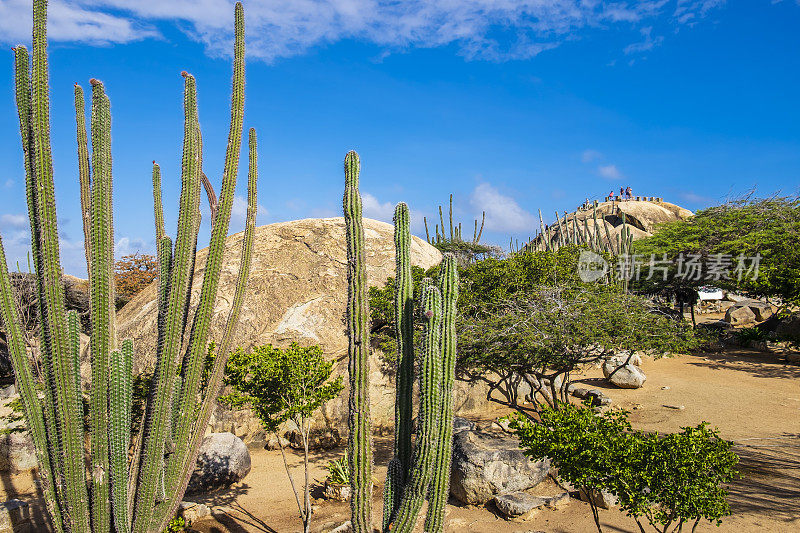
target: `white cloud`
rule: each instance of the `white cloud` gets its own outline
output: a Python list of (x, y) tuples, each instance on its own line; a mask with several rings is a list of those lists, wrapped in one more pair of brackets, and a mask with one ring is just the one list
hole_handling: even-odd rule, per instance
[[(247, 200), (244, 196), (236, 195), (234, 198), (231, 212), (232, 216), (243, 221), (246, 218), (248, 205)], [(269, 213), (265, 206), (259, 203), (257, 206), (257, 215), (264, 216), (268, 216)]]
[[(529, 58), (579, 36), (582, 30), (613, 30), (618, 26), (625, 30), (661, 17), (673, 24), (691, 24), (723, 4), (723, 0), (678, 0), (676, 9), (670, 13), (668, 0), (621, 1), (595, 0), (393, 0), (249, 0), (246, 5), (249, 55), (267, 60), (301, 54), (310, 48), (348, 39), (367, 41), (390, 50), (414, 47), (428, 48), (455, 44), (466, 58), (497, 60)], [(160, 36), (154, 24), (159, 21), (173, 21), (192, 38), (204, 43), (212, 55), (227, 54), (230, 49), (233, 0), (58, 0), (51, 2), (49, 30), (52, 39), (107, 44)], [(29, 40), (30, 4), (28, 0), (0, 0), (0, 39), (11, 43)]]
[[(147, 23), (121, 15), (107, 13), (81, 4), (108, 3), (102, 2), (52, 1), (49, 7), (48, 34), (51, 39), (58, 41), (74, 41), (98, 44), (124, 43), (157, 36), (157, 32)], [(31, 30), (31, 2), (27, 0), (0, 0), (0, 39), (10, 44), (26, 43), (30, 42)]]
[(382, 203), (374, 196), (366, 192), (362, 192), (362, 209), (364, 217), (391, 223), (393, 219), (395, 207), (391, 202), (386, 202)]
[[(118, 257), (139, 253), (148, 248), (147, 244), (143, 239), (139, 238), (121, 237), (115, 244), (115, 255)], [(62, 238), (62, 248), (64, 250), (65, 242)], [(80, 248), (82, 249), (83, 242), (80, 242)]]
[(648, 26), (640, 30), (640, 32), (644, 38), (644, 41), (633, 43), (624, 48), (624, 52), (626, 55), (648, 51), (661, 44), (664, 40), (663, 36), (652, 37), (652, 27)]
[(602, 153), (596, 150), (592, 149), (587, 149), (582, 152), (581, 157), (582, 162), (587, 163), (593, 162), (593, 161), (601, 159), (603, 155)]
[(603, 177), (607, 179), (614, 180), (622, 179), (623, 175), (613, 163), (608, 165), (600, 166), (598, 168), (598, 173)]
[(21, 214), (3, 214), (0, 218), (0, 225), (16, 229), (20, 229), (24, 228), (28, 226), (28, 216)]
[(494, 187), (488, 183), (480, 183), (473, 191), (469, 202), (477, 212), (486, 211), (486, 230), (493, 231), (528, 231), (535, 227), (536, 222), (534, 216), (522, 208), (512, 197), (503, 195)]
[(11, 188), (14, 186), (15, 182), (16, 181), (10, 178), (4, 182), (4, 183), (5, 188)]

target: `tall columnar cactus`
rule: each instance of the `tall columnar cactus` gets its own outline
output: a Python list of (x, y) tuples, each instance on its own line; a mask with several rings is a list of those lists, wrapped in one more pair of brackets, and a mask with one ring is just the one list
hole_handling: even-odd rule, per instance
[(358, 188), (359, 184), (360, 162), (358, 154), (352, 150), (346, 156), (344, 164), (345, 178), (345, 189), (343, 202), (347, 247), (347, 269), (348, 287), (347, 324), (350, 386), (348, 427), (349, 431), (348, 456), (350, 469), (352, 526), (355, 533), (371, 533), (372, 456), (369, 399), (369, 322), (363, 224), (362, 219), (362, 202)]
[[(89, 466), (85, 462), (79, 359), (79, 324), (76, 312), (65, 313), (50, 148), (46, 39), (47, 1), (34, 0), (33, 65), (24, 46), (15, 47), (15, 81), (32, 237), (31, 241), (38, 291), (41, 353), (32, 354), (41, 364), (31, 364), (11, 292), (10, 280), (0, 239), (0, 310), (27, 421), (36, 449), (43, 492), (53, 532), (161, 532), (173, 516), (186, 488), (223, 373), (241, 307), (250, 264), (256, 209), (256, 138), (251, 129), (247, 220), (234, 299), (205, 391), (199, 388), (206, 361), (209, 327), (216, 296), (236, 184), (243, 123), (244, 89), (244, 20), (242, 6), (236, 3), (233, 89), (230, 128), (219, 201), (213, 208), (211, 239), (196, 310), (189, 313), (189, 294), (194, 276), (202, 174), (202, 141), (197, 113), (195, 79), (185, 72), (185, 123), (181, 203), (175, 245), (164, 229), (158, 164), (153, 171), (158, 266), (158, 342), (155, 376), (130, 462), (133, 342), (127, 340), (117, 343), (115, 321), (110, 101), (101, 82), (92, 79), (90, 156), (82, 87), (75, 86), (75, 97), (81, 206), (90, 286), (91, 347), (91, 387), (89, 397)], [(38, 398), (37, 388), (43, 388), (43, 399)]]

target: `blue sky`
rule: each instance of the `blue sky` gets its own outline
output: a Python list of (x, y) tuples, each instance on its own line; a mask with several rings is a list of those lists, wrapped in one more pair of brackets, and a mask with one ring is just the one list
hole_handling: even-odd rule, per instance
[[(260, 140), (259, 224), (316, 216), (340, 215), (343, 156), (351, 148), (361, 153), (365, 215), (388, 221), (398, 200), (410, 203), (416, 233), (424, 236), (421, 221), (454, 193), (457, 219), (470, 226), (483, 209), (487, 212), (486, 240), (502, 245), (534, 234), (541, 207), (547, 222), (554, 214), (629, 184), (636, 194), (661, 196), (695, 211), (755, 188), (762, 194), (798, 192), (800, 172), (800, 5), (795, 1), (656, 0), (639, 2), (605, 2), (598, 0), (262, 0), (245, 2), (248, 46), (246, 127), (256, 127)], [(51, 3), (50, 46), (53, 148), (64, 267), (69, 274), (84, 275), (77, 178), (72, 85), (96, 77), (104, 81), (112, 102), (117, 254), (153, 251), (151, 160), (162, 164), (168, 231), (175, 232), (182, 125), (182, 69), (197, 76), (207, 175), (218, 184), (228, 126), (231, 69), (232, 3), (226, 0), (74, 0)], [(9, 45), (0, 54), (7, 67), (0, 69), (0, 183), (0, 226), (11, 265), (18, 259), (24, 270), (27, 239), (23, 172), (12, 86), (12, 54)], [(8, 45), (30, 42), (29, 1), (0, 0), (0, 41)], [(234, 229), (242, 228), (242, 201), (234, 215)]]

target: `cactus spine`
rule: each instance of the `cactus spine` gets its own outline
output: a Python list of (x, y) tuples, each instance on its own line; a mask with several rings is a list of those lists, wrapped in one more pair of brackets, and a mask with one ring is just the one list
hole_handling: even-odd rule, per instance
[(369, 342), (369, 321), (361, 196), (358, 189), (360, 168), (359, 156), (353, 150), (346, 155), (344, 164), (345, 178), (345, 189), (343, 203), (347, 245), (347, 267), (348, 289), (347, 321), (350, 392), (348, 425), (349, 429), (348, 452), (350, 470), (352, 526), (355, 533), (372, 533), (371, 518), (372, 456), (369, 399), (369, 369), (368, 364)]
[[(158, 256), (159, 338), (155, 379), (151, 386), (144, 423), (130, 463), (133, 343), (126, 339), (117, 347), (115, 326), (110, 103), (102, 83), (92, 79), (91, 129), (92, 149), (89, 155), (83, 89), (75, 85), (75, 99), (81, 206), (90, 283), (91, 343), (91, 390), (89, 396), (90, 459), (88, 473), (85, 463), (82, 406), (79, 366), (79, 324), (76, 312), (64, 313), (49, 132), (48, 79), (46, 45), (47, 1), (34, 0), (33, 50), (32, 61), (24, 47), (15, 48), (15, 87), (26, 176), (26, 186), (39, 305), (41, 376), (30, 366), (0, 239), (0, 310), (26, 417), (40, 464), (40, 479), (53, 532), (117, 533), (162, 531), (173, 515), (186, 487), (226, 363), (241, 306), (250, 263), (256, 210), (256, 136), (251, 130), (247, 220), (234, 299), (206, 391), (199, 391), (200, 376), (207, 352), (208, 329), (216, 294), (236, 182), (243, 121), (244, 85), (244, 23), (241, 3), (234, 8), (236, 29), (231, 125), (222, 181), (222, 196), (212, 222), (212, 235), (197, 309), (189, 314), (188, 296), (192, 281), (199, 224), (199, 195), (202, 172), (202, 141), (197, 116), (195, 78), (185, 74), (185, 129), (181, 205), (175, 248), (164, 229), (160, 192), (160, 168), (154, 164), (153, 174)], [(44, 399), (37, 397), (37, 380), (43, 380)], [(156, 489), (163, 480), (164, 498), (156, 498)]]

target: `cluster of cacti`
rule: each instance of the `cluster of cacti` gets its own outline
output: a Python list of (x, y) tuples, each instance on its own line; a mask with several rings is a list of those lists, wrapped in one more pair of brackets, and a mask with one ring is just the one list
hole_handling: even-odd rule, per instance
[[(440, 204), (439, 208), (440, 224), (435, 225), (435, 231), (434, 235), (430, 235), (426, 217), (422, 217), (426, 233), (426, 239), (430, 245), (436, 245), (445, 242), (464, 242), (461, 222), (454, 225), (453, 216), (453, 195), (451, 194), (449, 200), (449, 237), (445, 230), (445, 223), (443, 215), (443, 209)], [(482, 220), (479, 228), (477, 219), (474, 220), (474, 228), (472, 244), (479, 244), (485, 224), (485, 210), (482, 214)]]
[(233, 302), (205, 392), (199, 389), (206, 360), (210, 322), (215, 302), (237, 178), (244, 112), (244, 17), (241, 3), (236, 3), (234, 67), (231, 121), (219, 203), (214, 208), (210, 245), (196, 310), (190, 314), (190, 300), (200, 219), (199, 202), (202, 179), (202, 147), (194, 77), (185, 73), (184, 111), (185, 117), (180, 208), (175, 246), (164, 230), (158, 165), (154, 165), (154, 195), (158, 257), (158, 338), (155, 370), (142, 426), (138, 432), (131, 432), (132, 366), (135, 348), (131, 340), (116, 341), (110, 103), (102, 83), (91, 79), (91, 157), (89, 151), (82, 87), (76, 85), (75, 92), (81, 206), (90, 284), (91, 352), (91, 382), (89, 396), (89, 470), (85, 462), (78, 318), (74, 311), (65, 314), (49, 129), (49, 92), (46, 41), (47, 1), (33, 0), (33, 65), (24, 46), (14, 48), (16, 96), (26, 174), (27, 194), (39, 306), (40, 352), (30, 361), (11, 291), (10, 280), (0, 239), (0, 308), (25, 414), (40, 464), (39, 474), (52, 529), (57, 532), (161, 532), (174, 514), (188, 483), (222, 376), (242, 303), (244, 287), (249, 270), (256, 210), (256, 135), (250, 130), (250, 168), (247, 219), (238, 279)]
[(585, 246), (597, 253), (603, 253), (613, 255), (628, 255), (633, 238), (632, 234), (626, 222), (625, 212), (621, 213), (622, 221), (620, 232), (612, 240), (607, 220), (598, 221), (597, 207), (593, 206), (591, 230), (588, 216), (584, 216), (579, 220), (576, 214), (571, 217), (565, 212), (562, 219), (556, 211), (556, 221), (553, 226), (545, 227), (540, 209), (539, 212), (540, 229), (535, 238), (531, 239), (527, 245), (521, 247), (512, 240), (509, 251), (513, 254), (523, 251), (555, 251), (566, 245), (579, 246)]
[[(413, 530), (424, 500), (429, 502), (424, 531), (435, 532), (443, 530), (445, 505), (449, 489), (453, 416), (453, 388), (455, 377), (456, 347), (455, 317), (458, 294), (457, 261), (453, 255), (445, 253), (437, 286), (426, 278), (422, 290), (422, 315), (425, 321), (424, 347), (420, 367), (420, 404), (416, 445), (412, 448), (414, 349), (414, 305), (411, 276), (409, 214), (407, 204), (399, 203), (395, 211), (396, 281), (395, 308), (398, 360), (394, 456), (388, 466), (384, 492), (383, 531), (408, 532)], [(356, 152), (349, 152), (345, 160), (345, 184), (344, 205), (348, 258), (348, 296), (347, 319), (349, 344), (350, 398), (348, 451), (352, 488), (351, 505), (353, 530), (360, 533), (371, 532), (371, 476), (372, 462), (368, 391), (368, 318), (364, 242), (361, 221), (361, 201), (358, 189), (359, 160)]]

